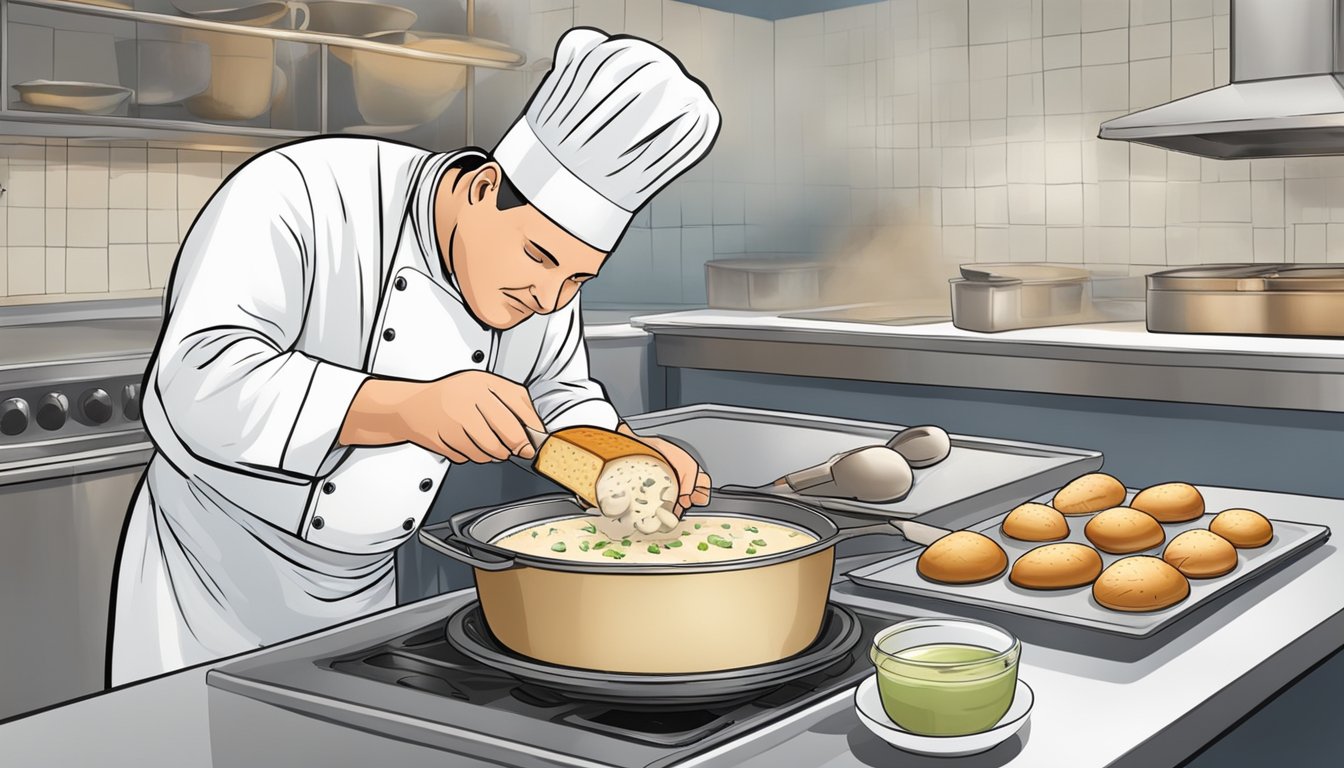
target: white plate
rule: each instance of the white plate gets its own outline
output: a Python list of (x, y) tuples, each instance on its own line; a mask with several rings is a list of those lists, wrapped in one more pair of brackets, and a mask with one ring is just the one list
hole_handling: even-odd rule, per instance
[(983, 732), (961, 736), (928, 736), (915, 734), (901, 728), (888, 717), (883, 707), (877, 685), (877, 676), (875, 672), (860, 684), (855, 695), (856, 708), (860, 719), (867, 728), (888, 743), (901, 749), (918, 754), (949, 757), (976, 754), (994, 748), (1018, 732), (1029, 720), (1034, 699), (1033, 692), (1019, 677), (1013, 701), (1008, 711), (995, 727)]
[(68, 81), (33, 80), (13, 86), (24, 103), (41, 108), (64, 110), (97, 115), (111, 114), (133, 93), (132, 89), (110, 84)]

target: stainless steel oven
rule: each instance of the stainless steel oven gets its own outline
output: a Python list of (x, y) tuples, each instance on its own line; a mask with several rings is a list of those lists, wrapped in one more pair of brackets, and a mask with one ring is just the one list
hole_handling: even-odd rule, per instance
[(108, 605), (118, 540), (131, 499), (153, 449), (140, 423), (139, 390), (159, 326), (158, 317), (144, 317), (0, 325), (0, 649), (0, 720), (103, 689)]

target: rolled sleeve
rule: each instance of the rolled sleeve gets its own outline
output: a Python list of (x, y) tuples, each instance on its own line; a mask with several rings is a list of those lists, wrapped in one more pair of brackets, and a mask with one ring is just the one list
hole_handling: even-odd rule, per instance
[(367, 373), (316, 360), (315, 368), (282, 457), (282, 469), (297, 474), (314, 476), (330, 452), (334, 449), (350, 406), (358, 390), (369, 377)]
[(151, 368), (144, 420), (151, 433), (173, 440), (196, 458), (241, 472), (288, 477), (312, 477), (333, 449), (347, 410), (365, 375), (309, 356), (294, 348), (304, 329), (307, 305), (313, 289), (313, 211), (303, 176), (292, 160), (277, 152), (265, 152), (247, 163), (221, 187), (202, 211), (181, 248), (170, 288), (165, 330)]

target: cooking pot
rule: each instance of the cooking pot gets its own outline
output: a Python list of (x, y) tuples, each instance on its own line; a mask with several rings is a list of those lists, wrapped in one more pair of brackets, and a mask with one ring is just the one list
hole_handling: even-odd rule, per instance
[(815, 536), (817, 542), (787, 552), (728, 561), (663, 565), (577, 562), (515, 552), (493, 544), (507, 535), (549, 521), (589, 514), (571, 495), (553, 494), (499, 507), (477, 509), (457, 514), (445, 523), (422, 529), (418, 537), (429, 547), (473, 567), (479, 601), (490, 631), (505, 647), (524, 656), (557, 665), (612, 672), (654, 674), (683, 674), (728, 670), (780, 661), (806, 649), (819, 635), (832, 580), (835, 545), (845, 539), (873, 533), (899, 534), (906, 521), (891, 521), (843, 529), (821, 512), (792, 501), (748, 493), (716, 491), (710, 506), (687, 511), (683, 519), (705, 516), (750, 518), (779, 524)]

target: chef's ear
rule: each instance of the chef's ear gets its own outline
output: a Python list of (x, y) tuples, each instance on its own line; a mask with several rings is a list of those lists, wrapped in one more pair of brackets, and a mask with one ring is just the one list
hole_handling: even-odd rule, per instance
[(468, 200), (470, 204), (480, 203), (492, 198), (497, 193), (499, 182), (502, 177), (502, 170), (495, 162), (489, 162), (484, 164), (474, 172), (468, 191)]

